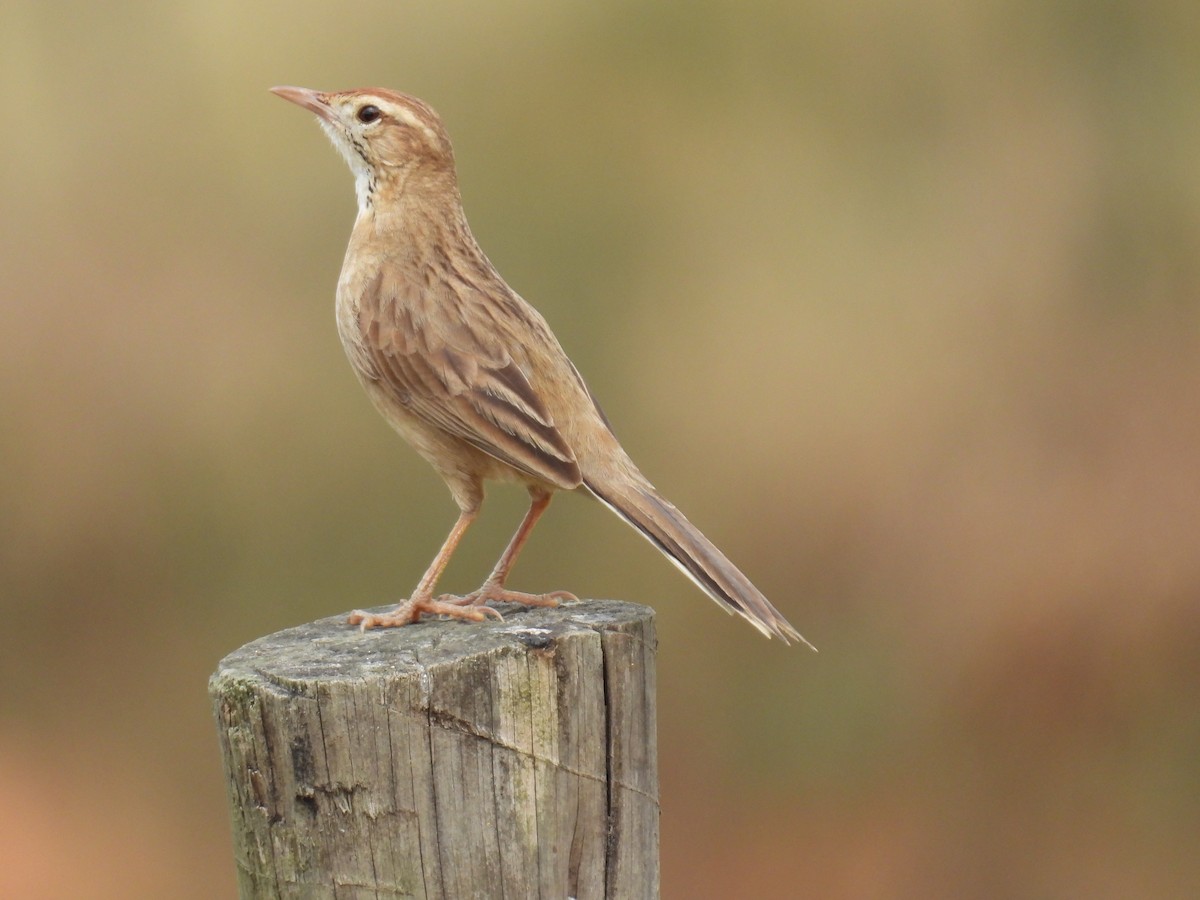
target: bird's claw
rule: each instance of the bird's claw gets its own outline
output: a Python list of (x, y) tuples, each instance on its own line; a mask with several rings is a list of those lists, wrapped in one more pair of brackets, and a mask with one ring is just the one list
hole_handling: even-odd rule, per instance
[(467, 606), (446, 602), (442, 599), (427, 598), (407, 601), (402, 603), (391, 612), (383, 614), (371, 613), (361, 610), (356, 610), (349, 615), (346, 622), (351, 625), (358, 625), (361, 631), (376, 628), (400, 627), (417, 622), (422, 613), (426, 613), (479, 622), (490, 616), (501, 619), (500, 614), (495, 610), (487, 607)]
[(566, 591), (553, 591), (542, 594), (534, 594), (509, 590), (496, 586), (485, 585), (479, 589), (469, 594), (460, 596), (447, 594), (437, 598), (438, 602), (464, 607), (486, 610), (501, 618), (499, 613), (485, 604), (492, 602), (510, 602), (532, 607), (556, 607), (561, 602), (578, 600), (576, 596)]

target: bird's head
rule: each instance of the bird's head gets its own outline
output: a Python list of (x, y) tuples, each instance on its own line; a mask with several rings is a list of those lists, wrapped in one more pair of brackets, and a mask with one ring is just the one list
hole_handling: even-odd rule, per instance
[(283, 86), (270, 89), (273, 93), (316, 114), (323, 128), (347, 161), (355, 176), (360, 210), (369, 208), (379, 191), (403, 191), (406, 185), (433, 180), (440, 182), (454, 179), (453, 151), (449, 139), (437, 113), (420, 99), (378, 87), (337, 92), (322, 92), (304, 88)]

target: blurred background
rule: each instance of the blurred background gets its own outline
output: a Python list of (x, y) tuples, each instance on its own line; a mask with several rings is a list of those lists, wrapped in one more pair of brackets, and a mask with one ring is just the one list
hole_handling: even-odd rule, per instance
[[(720, 611), (598, 503), (562, 496), (520, 562), (513, 585), (646, 602), (658, 609), (663, 892), (670, 897), (1200, 897), (1200, 78), (1200, 7), (1190, 0), (918, 2), (555, 2), (50, 4), (7, 0), (0, 14), (0, 614), (0, 895), (16, 898), (221, 898), (234, 896), (230, 832), (205, 681), (223, 655), (267, 632), (407, 594), (456, 516), (446, 488), (372, 411), (343, 357), (332, 320), (333, 291), (355, 209), (351, 177), (310, 116), (266, 93), (276, 83), (335, 89), (378, 84), (415, 92), (442, 112), (456, 145), (466, 207), (479, 240), (510, 283), (545, 313), (645, 472), (731, 555), (822, 652), (772, 644)], [(477, 586), (524, 511), (521, 492), (498, 487), (443, 583), (459, 592)]]

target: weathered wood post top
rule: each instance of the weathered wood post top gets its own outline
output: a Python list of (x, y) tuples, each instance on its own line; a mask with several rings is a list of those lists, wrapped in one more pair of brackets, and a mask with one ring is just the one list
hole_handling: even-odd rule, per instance
[(235, 856), (241, 898), (614, 898), (658, 896), (658, 808), (653, 611), (644, 606), (608, 601), (580, 601), (547, 610), (500, 605), (505, 622), (425, 621), (405, 628), (361, 632), (336, 616), (260, 638), (224, 658), (210, 680), (233, 816)]

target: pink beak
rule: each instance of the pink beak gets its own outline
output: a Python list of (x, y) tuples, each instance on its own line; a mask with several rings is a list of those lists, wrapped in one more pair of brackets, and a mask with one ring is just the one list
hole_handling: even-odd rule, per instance
[(334, 122), (333, 110), (324, 99), (326, 95), (321, 92), (305, 88), (289, 86), (279, 86), (270, 88), (271, 92), (312, 112), (325, 121)]

